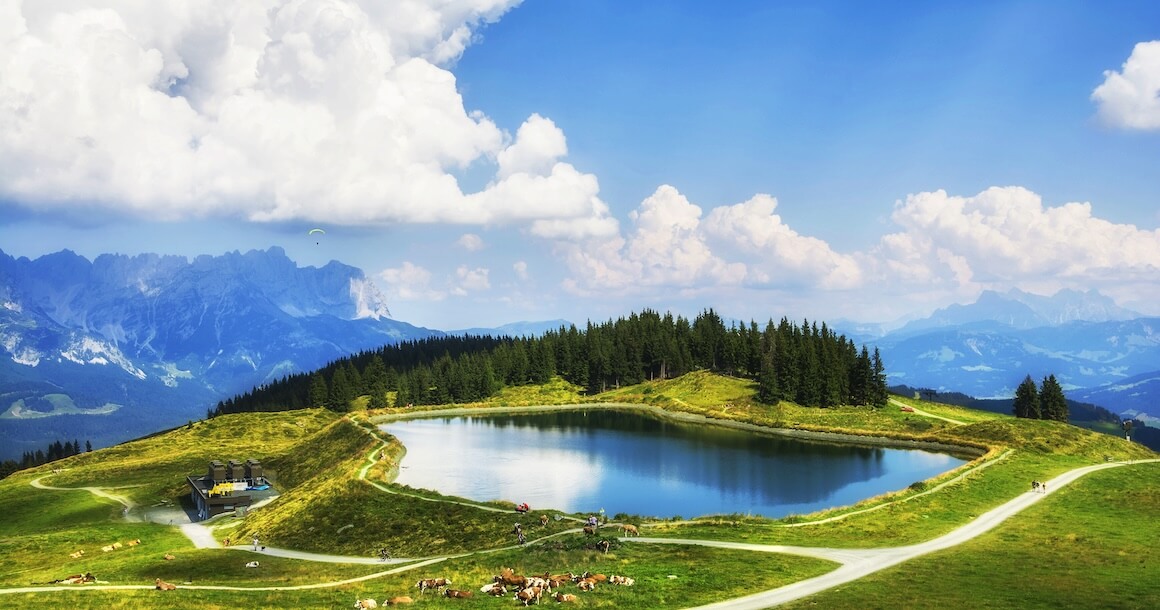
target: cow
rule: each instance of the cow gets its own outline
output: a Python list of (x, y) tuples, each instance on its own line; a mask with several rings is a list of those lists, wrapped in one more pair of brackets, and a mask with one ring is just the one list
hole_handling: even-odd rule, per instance
[(447, 588), (449, 589), (444, 590), (443, 594), (445, 597), (452, 598), (464, 599), (471, 598), (473, 594), (471, 591), (465, 590), (461, 590), (453, 589)]
[(596, 583), (595, 579), (589, 578), (583, 578), (577, 582), (578, 588), (583, 591), (594, 591), (595, 589)]
[(170, 561), (175, 559), (175, 556), (171, 554), (167, 553), (162, 557), (166, 560)]
[(569, 603), (577, 601), (577, 596), (573, 594), (566, 594), (561, 592), (557, 592), (555, 596), (555, 601), (562, 603)]
[(479, 591), (494, 596), (501, 596), (506, 594), (507, 590), (504, 584), (500, 582), (494, 582), (484, 586)]
[(176, 585), (164, 581), (159, 578), (155, 579), (155, 589), (165, 591), (172, 590), (176, 590)]
[(414, 600), (408, 596), (397, 596), (384, 601), (384, 605), (388, 605), (392, 606), (396, 605), (413, 603)]
[(363, 599), (356, 598), (354, 606), (354, 610), (366, 610), (376, 608), (378, 608), (378, 604), (376, 600), (371, 598)]
[(625, 534), (631, 536), (640, 536), (639, 529), (635, 525), (629, 524), (623, 524), (621, 527)]
[(612, 584), (630, 586), (634, 585), (635, 581), (633, 578), (624, 576), (610, 575), (608, 582)]
[(82, 549), (70, 554), (70, 558), (77, 559), (84, 555), (84, 550)]
[(258, 568), (259, 566), (259, 562), (257, 561), (250, 561), (245, 564), (246, 569), (247, 568)]
[(541, 514), (540, 516), (540, 520), (541, 526), (547, 526), (547, 525), (549, 521), (549, 517), (545, 514)]
[(585, 536), (594, 536), (597, 532), (597, 528), (593, 526), (584, 526), (583, 529)]
[(113, 549), (118, 549), (122, 548), (123, 545), (119, 542), (115, 542), (111, 545)]
[(536, 587), (528, 587), (516, 593), (514, 597), (515, 600), (523, 602), (524, 605), (527, 606), (533, 603), (538, 603), (541, 597), (543, 591), (540, 587)]
[(604, 553), (608, 552), (611, 546), (609, 540), (600, 540), (595, 546)]
[(451, 581), (445, 578), (433, 578), (431, 579), (422, 579), (417, 582), (416, 587), (422, 593), (430, 589), (440, 590), (453, 583)]
[(501, 583), (507, 586), (518, 587), (522, 589), (527, 585), (527, 578), (521, 575), (516, 575), (512, 569), (504, 567), (506, 568), (501, 568), (500, 574), (493, 577), (493, 582)]
[(587, 571), (583, 573), (582, 578), (590, 578), (598, 582), (603, 582), (607, 580), (607, 578), (604, 574), (598, 573), (594, 574)]
[(128, 542), (128, 546), (136, 546), (142, 543), (140, 539), (136, 539)]
[(101, 548), (102, 552), (110, 552), (116, 549), (113, 545), (106, 545)]

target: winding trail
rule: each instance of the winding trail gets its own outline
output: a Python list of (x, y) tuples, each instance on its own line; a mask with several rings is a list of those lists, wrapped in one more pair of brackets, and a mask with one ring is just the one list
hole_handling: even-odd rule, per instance
[(910, 408), (915, 415), (941, 420), (956, 425), (966, 425), (966, 422), (964, 422), (950, 418), (933, 414), (919, 409), (901, 402), (891, 397), (888, 402), (896, 406)]
[[(1106, 462), (1073, 469), (1049, 480), (1046, 493), (1025, 492), (948, 533), (928, 541), (908, 546), (864, 549), (845, 549), (758, 544), (712, 540), (640, 537), (620, 538), (624, 542), (695, 545), (757, 552), (790, 554), (830, 560), (841, 565), (829, 573), (781, 587), (698, 607), (690, 610), (758, 610), (779, 605), (830, 589), (927, 554), (953, 547), (984, 534), (1059, 489), (1092, 472), (1128, 465), (1120, 462)], [(252, 586), (200, 585), (181, 585), (182, 589), (238, 591), (289, 591), (328, 588), (371, 580), (475, 553), (469, 553), (414, 559), (390, 559), (386, 563), (406, 565), (344, 580), (297, 585)], [(383, 563), (380, 559), (311, 553), (270, 547), (255, 552), (251, 545), (239, 544), (227, 550), (320, 562), (364, 564)], [(63, 586), (37, 586), (0, 589), (0, 595), (57, 591), (96, 590), (151, 590), (153, 585), (100, 585), (84, 586), (67, 585)], [(202, 524), (182, 524), (181, 529), (197, 548), (220, 548), (210, 528)], [(367, 463), (359, 471), (358, 478), (388, 493), (401, 493), (364, 478), (388, 444), (380, 436), (352, 418), (353, 422), (382, 444), (367, 455)], [(46, 490), (83, 490), (115, 501), (130, 509), (136, 505), (130, 499), (96, 487), (61, 488), (42, 484), (41, 477), (29, 482), (33, 487)], [(461, 502), (455, 502), (485, 510), (508, 512), (500, 508)], [(850, 512), (827, 520), (794, 525), (808, 525), (848, 517)], [(981, 468), (1006, 458), (1009, 452), (976, 468)], [(545, 537), (549, 538), (580, 530), (568, 530)], [(1129, 464), (1160, 462), (1155, 459), (1136, 461)], [(430, 501), (438, 500), (410, 494), (402, 494)], [(931, 416), (958, 424), (962, 423), (946, 418)], [(489, 549), (478, 553), (494, 552), (503, 549)], [(964, 476), (977, 469), (970, 469), (959, 476)], [(929, 491), (936, 491), (952, 479)]]

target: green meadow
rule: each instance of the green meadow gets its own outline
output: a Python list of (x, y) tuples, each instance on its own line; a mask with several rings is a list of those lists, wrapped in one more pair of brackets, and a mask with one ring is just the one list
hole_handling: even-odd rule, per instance
[[(838, 564), (800, 556), (690, 545), (659, 545), (613, 538), (606, 553), (576, 531), (578, 522), (553, 510), (546, 526), (530, 525), (528, 546), (512, 547), (510, 502), (475, 502), (391, 483), (405, 448), (370, 424), (377, 419), (408, 414), (396, 409), (340, 415), (322, 409), (223, 416), (18, 473), (0, 482), (0, 589), (39, 587), (73, 574), (91, 572), (100, 582), (59, 591), (0, 593), (0, 608), (27, 608), (49, 602), (77, 608), (349, 608), (356, 597), (412, 596), (423, 606), (507, 607), (517, 602), (490, 598), (478, 591), (505, 565), (525, 574), (593, 571), (634, 577), (634, 587), (602, 586), (580, 595), (577, 606), (639, 609), (692, 607), (770, 589), (829, 572)], [(737, 515), (638, 523), (646, 536), (782, 545), (867, 548), (913, 544), (945, 534), (1026, 491), (1031, 479), (1044, 480), (1085, 464), (1156, 459), (1156, 453), (1116, 437), (1054, 422), (1032, 421), (900, 397), (894, 398), (944, 420), (906, 412), (898, 408), (765, 406), (753, 401), (753, 382), (695, 372), (677, 379), (616, 389), (594, 397), (558, 380), (543, 386), (507, 389), (485, 403), (447, 405), (443, 409), (508, 409), (603, 403), (638, 405), (666, 416), (733, 425), (768, 427), (789, 434), (836, 432), (875, 442), (921, 442), (970, 448), (976, 458), (954, 472), (851, 506), (773, 520)], [(1160, 607), (1152, 549), (1159, 537), (1160, 463), (1140, 463), (1095, 472), (1056, 492), (981, 537), (793, 603), (787, 607), (985, 607), (989, 608)], [(187, 475), (203, 473), (209, 460), (259, 458), (281, 496), (242, 517), (224, 515), (208, 522), (216, 539), (249, 540), (254, 534), (271, 547), (368, 558), (385, 545), (395, 557), (438, 560), (432, 564), (329, 563), (256, 555), (237, 548), (198, 549), (163, 516), (184, 508)], [(463, 601), (419, 593), (413, 583), (427, 577), (446, 577), (475, 595)], [(156, 578), (179, 585), (176, 591), (152, 590)], [(108, 553), (100, 549), (115, 541), (124, 546)], [(261, 560), (257, 570), (243, 567), (251, 559)], [(127, 520), (118, 497), (131, 505)], [(95, 488), (114, 498), (97, 496), (84, 488)], [(99, 590), (104, 585), (139, 589)]]

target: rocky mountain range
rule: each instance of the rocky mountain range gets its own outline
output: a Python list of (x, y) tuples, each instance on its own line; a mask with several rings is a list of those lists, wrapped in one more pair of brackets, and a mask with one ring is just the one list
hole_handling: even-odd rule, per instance
[[(450, 334), (536, 335), (570, 324), (566, 321), (518, 322), (496, 329), (475, 328), (447, 331), (421, 328), (391, 318), (383, 295), (361, 270), (334, 261), (322, 267), (300, 267), (277, 248), (200, 257), (100, 255), (91, 261), (68, 250), (31, 260), (0, 253), (0, 460), (60, 439), (90, 440), (98, 447), (199, 419), (219, 400), (292, 373), (316, 369), (339, 357), (396, 342)], [(1048, 297), (1012, 291), (984, 293), (975, 303), (948, 307), (889, 330), (883, 325), (835, 322), (832, 327), (857, 342), (880, 347), (890, 383), (962, 393), (980, 398), (1009, 397), (1027, 374), (1036, 380), (1053, 373), (1071, 397), (1149, 422), (1160, 416), (1160, 318), (1147, 318), (1122, 308), (1098, 292), (1063, 291)]]
[(384, 297), (361, 270), (334, 261), (320, 268), (297, 266), (279, 247), (263, 251), (198, 257), (102, 255), (91, 261), (68, 250), (31, 260), (0, 253), (0, 400), (0, 438), (7, 440), (4, 458), (18, 446), (43, 447), (45, 439), (89, 438), (102, 445), (200, 418), (220, 399), (291, 373), (315, 369), (345, 355), (391, 343), (442, 334), (391, 319)]

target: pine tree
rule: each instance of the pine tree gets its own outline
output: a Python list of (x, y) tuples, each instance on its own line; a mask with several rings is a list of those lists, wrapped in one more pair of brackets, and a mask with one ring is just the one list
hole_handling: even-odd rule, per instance
[(326, 381), (320, 372), (315, 372), (311, 378), (311, 383), (309, 393), (309, 403), (311, 407), (315, 407), (326, 406), (328, 402), (329, 390)]
[(1040, 401), (1041, 418), (1055, 421), (1068, 422), (1069, 410), (1062, 388), (1052, 373), (1043, 379), (1039, 395)]
[(1038, 389), (1029, 374), (1025, 379), (1017, 388), (1013, 404), (1013, 412), (1016, 417), (1021, 418), (1040, 419), (1040, 403)]

